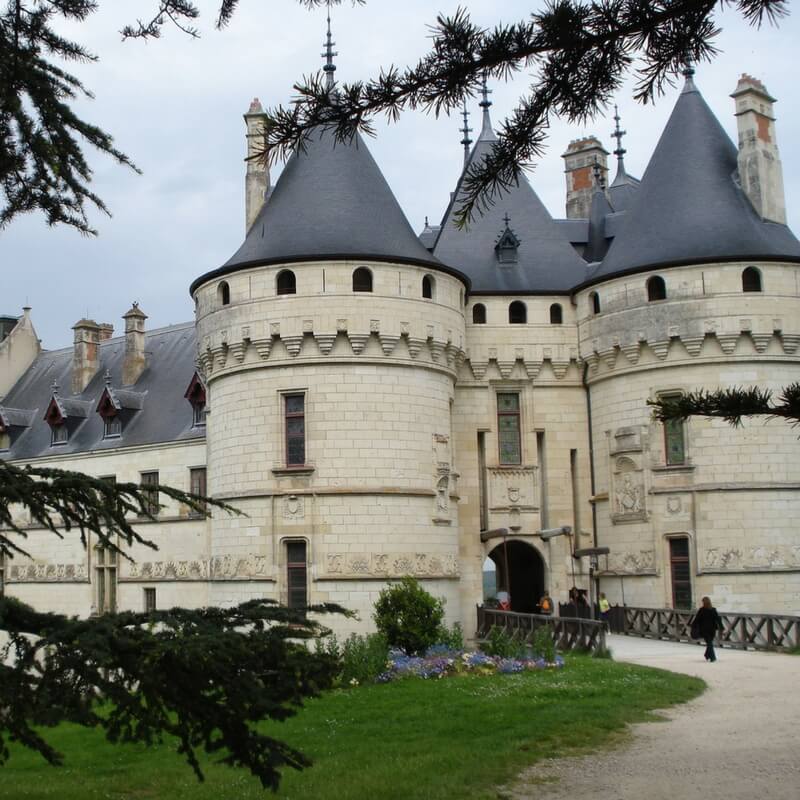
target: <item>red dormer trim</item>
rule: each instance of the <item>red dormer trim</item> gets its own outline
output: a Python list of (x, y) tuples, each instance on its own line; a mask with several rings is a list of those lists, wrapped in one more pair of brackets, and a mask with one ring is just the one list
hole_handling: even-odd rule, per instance
[(108, 388), (105, 388), (98, 403), (96, 410), (103, 419), (109, 419), (115, 417), (119, 413)]
[(43, 419), (52, 427), (64, 424), (66, 420), (60, 408), (57, 400), (55, 396), (52, 396)]
[(204, 406), (206, 403), (206, 390), (202, 381), (197, 372), (195, 372), (184, 396), (192, 406)]

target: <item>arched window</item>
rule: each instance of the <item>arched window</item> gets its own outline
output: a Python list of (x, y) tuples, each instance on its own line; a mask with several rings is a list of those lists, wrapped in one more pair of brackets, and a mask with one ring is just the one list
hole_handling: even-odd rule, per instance
[(278, 274), (276, 281), (276, 290), (278, 295), (296, 294), (296, 279), (294, 273), (290, 270), (284, 270)]
[(473, 306), (472, 313), (472, 320), (473, 324), (486, 324), (486, 309), (485, 305), (478, 303)]
[(513, 301), (509, 307), (509, 323), (514, 324), (525, 324), (527, 321), (527, 310), (525, 304), (520, 301)]
[(763, 292), (762, 286), (761, 273), (757, 268), (750, 266), (743, 270), (742, 275), (742, 288), (743, 292)]
[(218, 296), (220, 305), (224, 306), (230, 304), (230, 289), (229, 285), (225, 280), (219, 284), (218, 289)]
[(601, 310), (599, 295), (595, 292), (591, 292), (589, 296), (589, 306), (591, 314), (599, 314)]
[(365, 267), (359, 267), (353, 272), (352, 281), (352, 287), (354, 292), (373, 292), (373, 277), (371, 271)]
[(422, 280), (422, 297), (428, 299), (434, 299), (434, 293), (435, 283), (433, 278), (429, 275), (425, 275)]
[(550, 306), (550, 324), (563, 324), (563, 314), (562, 307), (559, 303), (555, 303)]
[(646, 286), (647, 290), (648, 302), (652, 302), (666, 299), (666, 287), (664, 279), (659, 276), (652, 276), (647, 281)]

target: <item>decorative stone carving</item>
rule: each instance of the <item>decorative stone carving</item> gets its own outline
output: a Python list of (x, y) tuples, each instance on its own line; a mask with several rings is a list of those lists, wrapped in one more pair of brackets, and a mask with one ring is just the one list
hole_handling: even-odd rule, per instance
[(325, 560), (326, 569), (321, 579), (389, 579), (409, 575), (417, 577), (457, 577), (459, 573), (457, 557), (450, 555), (431, 554), (420, 552), (404, 552), (400, 553), (328, 553)]
[(613, 454), (624, 452), (640, 452), (643, 448), (642, 428), (638, 426), (626, 426), (617, 428), (614, 434), (609, 451)]
[(86, 564), (81, 563), (69, 564), (49, 564), (33, 562), (25, 564), (15, 564), (8, 567), (8, 583), (41, 583), (62, 582), (71, 583), (78, 582), (82, 583), (88, 581), (88, 573)]
[(444, 475), (437, 481), (436, 488), (436, 509), (438, 515), (446, 515), (449, 511), (449, 475)]
[(535, 492), (537, 466), (520, 466), (518, 467), (488, 467), (490, 511), (496, 512), (509, 511), (514, 508), (522, 512), (532, 512), (537, 510)]
[(666, 509), (669, 515), (679, 515), (683, 509), (682, 499), (678, 496), (669, 496), (666, 501)]
[(653, 574), (655, 571), (655, 554), (653, 550), (648, 549), (635, 552), (631, 551), (627, 552), (612, 552), (608, 557), (608, 570), (615, 573), (636, 574)]
[(613, 476), (613, 500), (612, 521), (616, 523), (633, 522), (647, 519), (643, 472), (631, 458), (621, 457), (615, 460)]
[(267, 557), (263, 555), (251, 553), (244, 557), (220, 556), (209, 559), (200, 559), (189, 561), (181, 561), (171, 560), (151, 562), (136, 562), (128, 565), (128, 575), (123, 574), (119, 577), (121, 582), (130, 581), (213, 580), (232, 580), (271, 579)]
[(290, 495), (283, 498), (283, 518), (288, 521), (302, 520), (305, 515), (304, 511), (305, 500), (304, 496)]
[(800, 567), (800, 545), (784, 545), (762, 546), (757, 545), (745, 549), (737, 548), (710, 548), (706, 550), (701, 559), (704, 571), (711, 571), (774, 570), (779, 571), (787, 569), (795, 569)]

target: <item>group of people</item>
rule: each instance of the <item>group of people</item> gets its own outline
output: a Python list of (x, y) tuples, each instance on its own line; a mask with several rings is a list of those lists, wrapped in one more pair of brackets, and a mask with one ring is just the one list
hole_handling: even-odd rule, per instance
[[(581, 590), (573, 586), (569, 593), (569, 602), (579, 608), (584, 608), (588, 607), (585, 590)], [(538, 604), (538, 613), (545, 615), (551, 615), (553, 612), (553, 602), (549, 594), (546, 590)], [(598, 608), (601, 620), (607, 623), (610, 608), (610, 604), (606, 597), (605, 593), (600, 592), (598, 603)]]

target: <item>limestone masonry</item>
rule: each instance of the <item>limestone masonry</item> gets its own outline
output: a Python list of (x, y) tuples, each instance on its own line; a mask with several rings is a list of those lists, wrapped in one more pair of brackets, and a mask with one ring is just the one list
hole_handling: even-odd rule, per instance
[[(772, 98), (759, 80), (743, 74), (733, 94), (739, 146), (733, 144), (704, 101), (688, 68), (685, 86), (641, 180), (627, 174), (618, 127), (615, 180), (609, 182), (608, 152), (594, 136), (571, 142), (564, 151), (567, 219), (553, 219), (525, 178), (464, 231), (454, 222), (463, 188), (460, 180), (440, 223), (415, 235), (363, 140), (336, 144), (323, 130), (287, 162), (275, 184), (255, 159), (246, 162), (246, 239), (229, 261), (194, 280), (195, 321), (152, 331), (136, 303), (124, 316), (124, 334), (114, 337), (112, 325), (82, 318), (74, 327), (74, 348), (42, 352), (29, 315), (0, 318), (0, 459), (84, 471), (111, 480), (171, 485), (226, 500), (247, 515), (201, 518), (170, 502), (141, 527), (159, 550), (135, 549), (133, 563), (34, 528), (19, 510), (33, 558), (0, 562), (1, 589), (37, 607), (82, 615), (117, 609), (231, 604), (259, 596), (294, 605), (332, 601), (356, 611), (360, 619), (331, 621), (338, 632), (367, 631), (376, 594), (393, 579), (412, 574), (446, 603), (447, 616), (473, 634), (475, 605), (495, 593), (515, 610), (533, 611), (545, 590), (564, 603), (572, 586), (631, 605), (688, 608), (708, 593), (720, 609), (800, 615), (800, 441), (784, 421), (752, 419), (741, 429), (701, 418), (665, 426), (652, 420), (647, 400), (702, 388), (757, 385), (779, 390), (800, 377), (800, 244), (787, 226)], [(496, 140), (484, 91), (482, 131), (466, 159), (463, 175), (490, 152)], [(245, 115), (248, 156), (256, 154), (264, 111), (256, 99)], [(594, 561), (574, 551), (607, 547)], [(540, 535), (568, 525), (570, 535)]]

